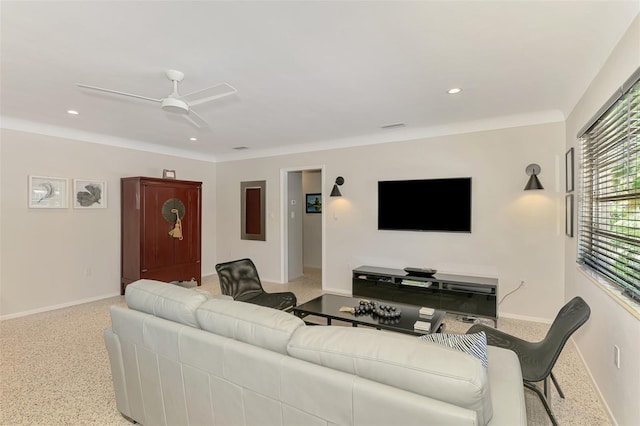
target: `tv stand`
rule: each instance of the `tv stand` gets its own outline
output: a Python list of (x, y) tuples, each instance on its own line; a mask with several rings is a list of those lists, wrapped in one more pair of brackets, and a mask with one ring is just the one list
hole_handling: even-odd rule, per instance
[(361, 266), (353, 270), (352, 287), (353, 297), (375, 298), (391, 302), (403, 303), (434, 308), (452, 313), (488, 318), (492, 320), (497, 326), (497, 290), (498, 280), (494, 278), (456, 275), (437, 273), (429, 277), (416, 275), (412, 275), (401, 269), (384, 268), (371, 266)]

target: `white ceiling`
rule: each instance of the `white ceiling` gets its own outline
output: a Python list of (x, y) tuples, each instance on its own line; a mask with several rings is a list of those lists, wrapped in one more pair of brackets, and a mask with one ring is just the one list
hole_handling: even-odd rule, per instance
[[(242, 2), (184, 1), (101, 2), (1, 1), (1, 127), (12, 128), (209, 159), (224, 159), (341, 146), (399, 140), (486, 127), (559, 121), (568, 115), (640, 9), (639, 1), (473, 1), (431, 2), (275, 1)], [(181, 118), (161, 110), (159, 104), (77, 88), (77, 82), (158, 98), (167, 96), (172, 88), (164, 73), (169, 68), (186, 73), (179, 90), (184, 94), (225, 81), (238, 88), (238, 94), (193, 108), (211, 124), (209, 130), (198, 130)], [(460, 95), (447, 95), (447, 89), (458, 86), (464, 89)], [(381, 126), (405, 122), (405, 127), (384, 130)], [(68, 108), (80, 111), (78, 116), (67, 115)], [(238, 145), (250, 150), (233, 151)]]

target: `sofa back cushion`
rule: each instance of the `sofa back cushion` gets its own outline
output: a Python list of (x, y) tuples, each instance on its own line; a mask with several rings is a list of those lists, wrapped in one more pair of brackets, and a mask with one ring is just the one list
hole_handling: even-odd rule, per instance
[(210, 332), (287, 355), (287, 345), (293, 332), (300, 327), (304, 327), (304, 322), (299, 318), (289, 313), (275, 309), (238, 301), (213, 298), (201, 305), (196, 312), (198, 322), (201, 328)]
[(196, 291), (175, 285), (158, 281), (143, 279), (130, 284), (126, 286), (125, 295), (125, 299), (129, 308), (154, 315), (158, 317), (194, 327), (199, 327), (196, 317), (196, 309), (211, 297), (207, 293), (200, 291)]
[(298, 328), (293, 335), (287, 347), (288, 353), (294, 357), (392, 386), (473, 410), (477, 413), (479, 424), (486, 424), (492, 417), (492, 408), (487, 371), (479, 360), (465, 353), (435, 344), (420, 341), (416, 338), (394, 333), (361, 328), (315, 326)]

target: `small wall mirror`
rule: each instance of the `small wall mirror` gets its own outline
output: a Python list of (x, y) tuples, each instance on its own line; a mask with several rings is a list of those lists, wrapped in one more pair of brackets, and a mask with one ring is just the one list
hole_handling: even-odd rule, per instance
[(253, 240), (266, 241), (265, 222), (266, 181), (255, 181), (241, 182), (241, 239), (246, 240)]

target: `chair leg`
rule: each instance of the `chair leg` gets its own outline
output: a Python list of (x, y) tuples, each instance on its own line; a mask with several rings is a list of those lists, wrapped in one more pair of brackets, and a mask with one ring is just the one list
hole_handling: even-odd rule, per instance
[(550, 398), (549, 388), (548, 377), (546, 377), (543, 381), (543, 392), (546, 399)]
[(556, 378), (553, 373), (552, 371), (550, 374), (550, 375), (553, 382), (558, 392), (560, 397), (563, 399), (565, 399), (564, 393), (562, 391)]
[(559, 426), (556, 418), (552, 411), (547, 399), (543, 394), (538, 387), (531, 383), (527, 382), (523, 382), (525, 387), (529, 388), (537, 394), (549, 416), (553, 426)]

